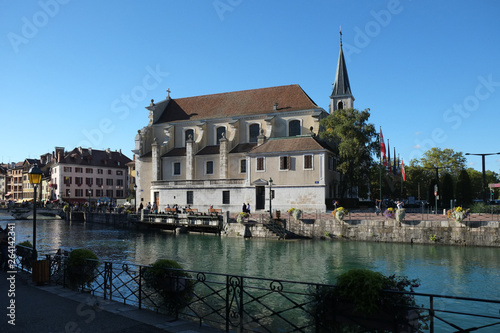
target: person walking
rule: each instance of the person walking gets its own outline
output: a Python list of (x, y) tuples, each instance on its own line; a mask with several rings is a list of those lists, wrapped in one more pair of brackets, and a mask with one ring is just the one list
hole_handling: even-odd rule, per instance
[(248, 214), (250, 215), (251, 214), (250, 203), (247, 203), (246, 208)]
[(247, 207), (245, 203), (243, 203), (242, 210), (242, 212), (246, 213), (247, 211)]

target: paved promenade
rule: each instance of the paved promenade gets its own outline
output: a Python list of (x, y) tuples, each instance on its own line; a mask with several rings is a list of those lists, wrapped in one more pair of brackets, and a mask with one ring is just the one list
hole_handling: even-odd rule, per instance
[[(120, 332), (129, 333), (136, 332), (209, 333), (214, 333), (219, 331), (204, 327), (200, 327), (194, 323), (180, 320), (176, 321), (169, 317), (146, 310), (140, 310), (135, 307), (116, 302), (111, 302), (91, 295), (76, 292), (55, 285), (35, 286), (31, 281), (31, 276), (23, 273), (11, 274), (0, 272), (0, 332), (50, 332), (54, 333), (65, 332), (83, 333), (88, 332)], [(9, 321), (16, 324), (11, 325)]]

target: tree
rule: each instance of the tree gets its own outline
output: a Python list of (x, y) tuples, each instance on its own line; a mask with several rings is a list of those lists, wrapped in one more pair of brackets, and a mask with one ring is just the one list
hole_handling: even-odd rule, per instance
[[(467, 172), (470, 178), (471, 186), (471, 191), (473, 195), (473, 199), (483, 199), (482, 194), (483, 196), (482, 179), (482, 172), (476, 170), (468, 167)], [(496, 183), (500, 182), (499, 175), (495, 172), (486, 169), (485, 174), (486, 181), (485, 186), (486, 187), (491, 183)]]
[(414, 159), (410, 161), (409, 165), (405, 166), (406, 176), (406, 181), (404, 185), (406, 187), (406, 191), (409, 196), (413, 196), (419, 200), (421, 199), (431, 201), (427, 193), (427, 189), (432, 180), (435, 180), (435, 174), (429, 169), (425, 169), (421, 166), (420, 166), (418, 161)]
[(472, 201), (472, 190), (471, 181), (469, 175), (467, 171), (463, 169), (460, 173), (457, 181), (456, 188), (456, 195), (457, 205), (464, 206), (468, 206)]
[(321, 130), (319, 134), (320, 138), (333, 141), (336, 145), (338, 151), (340, 162), (336, 169), (344, 175), (341, 178), (341, 189), (342, 193), (348, 193), (352, 198), (357, 188), (358, 197), (367, 197), (369, 189), (370, 180), (369, 177), (372, 164), (372, 154), (376, 152), (377, 146), (377, 137), (374, 125), (367, 122), (370, 116), (369, 109), (362, 111), (350, 108), (337, 110), (321, 120)]
[(445, 208), (450, 208), (450, 201), (454, 199), (454, 188), (453, 184), (454, 182), (452, 177), (449, 173), (445, 173), (443, 177), (441, 188), (439, 192), (440, 192), (441, 206)]
[(438, 175), (443, 175), (446, 173), (450, 173), (452, 177), (458, 177), (460, 171), (466, 167), (466, 159), (462, 152), (454, 152), (454, 150), (449, 148), (442, 149), (440, 148), (434, 147), (424, 153), (420, 161), (421, 166), (428, 169), (434, 170), (438, 167)]

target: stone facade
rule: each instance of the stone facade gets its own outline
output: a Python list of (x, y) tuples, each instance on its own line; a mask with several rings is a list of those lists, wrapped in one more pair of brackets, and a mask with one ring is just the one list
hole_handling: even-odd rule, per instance
[[(231, 212), (241, 211), (242, 203), (250, 203), (252, 210), (266, 211), (279, 209), (283, 211), (293, 207), (302, 209), (326, 211), (326, 201), (339, 197), (338, 186), (341, 176), (336, 170), (338, 157), (332, 144), (319, 140), (320, 120), (329, 114), (308, 97), (299, 85), (282, 86), (176, 99), (170, 97), (170, 89), (166, 99), (156, 103), (152, 100), (147, 108), (149, 115), (148, 125), (137, 132), (135, 140), (136, 181), (138, 188), (138, 200), (145, 206), (148, 202), (155, 203), (161, 212), (167, 205), (191, 206), (202, 211), (212, 206)], [(353, 107), (354, 98), (351, 91), (341, 44), (334, 87), (330, 97), (330, 113), (339, 109)]]
[(138, 201), (145, 205), (149, 202), (155, 202), (161, 211), (168, 205), (191, 206), (205, 212), (210, 206), (232, 212), (241, 211), (242, 203), (250, 203), (252, 210), (269, 210), (269, 192), (273, 193), (272, 209), (286, 210), (293, 206), (324, 211), (326, 199), (335, 195), (339, 175), (334, 169), (337, 157), (330, 146), (318, 139), (319, 121), (328, 114), (316, 105), (298, 85), (292, 85), (214, 95), (175, 99), (168, 98), (158, 103), (153, 103), (147, 108), (151, 111), (149, 125), (138, 132), (135, 146), (138, 194)]

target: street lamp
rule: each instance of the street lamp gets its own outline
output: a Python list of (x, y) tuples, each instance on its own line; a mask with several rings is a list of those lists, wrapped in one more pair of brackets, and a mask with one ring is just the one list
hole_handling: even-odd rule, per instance
[(137, 184), (134, 184), (134, 204), (135, 208), (134, 206), (134, 211), (137, 212), (137, 200), (136, 202), (137, 196)]
[(91, 186), (93, 185), (89, 184), (87, 185), (89, 186), (88, 193), (88, 210), (90, 213), (91, 201), (90, 203), (91, 199)]
[(481, 156), (482, 158), (482, 191), (483, 201), (486, 202), (487, 200), (486, 187), (486, 183), (485, 164), (485, 156), (492, 155), (499, 155), (500, 153), (500, 152), (496, 153), (491, 153), (479, 154), (469, 153), (465, 153), (465, 155), (470, 155)]
[(41, 183), (42, 173), (41, 169), (39, 168), (37, 164), (34, 164), (31, 168), (28, 173), (28, 177), (30, 182), (33, 186), (34, 191), (33, 212), (33, 251), (32, 255), (35, 260), (36, 258), (36, 212), (37, 186)]
[(268, 182), (269, 184), (269, 206), (270, 218), (272, 221), (272, 185), (273, 181), (271, 177)]

